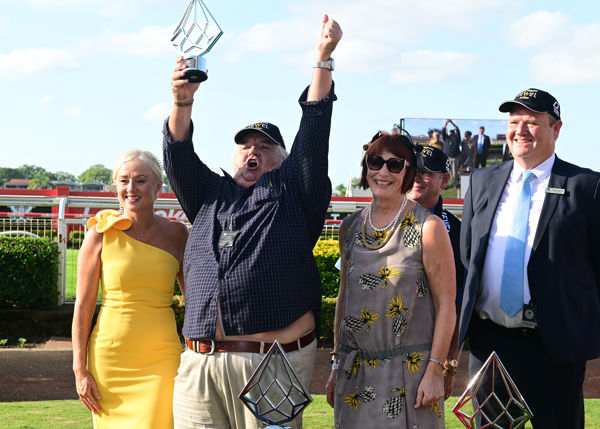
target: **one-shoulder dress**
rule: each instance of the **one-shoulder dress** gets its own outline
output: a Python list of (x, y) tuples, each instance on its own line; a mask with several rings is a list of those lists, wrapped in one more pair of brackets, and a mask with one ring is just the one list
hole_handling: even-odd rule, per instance
[(343, 236), (342, 250), (347, 260), (346, 285), (342, 322), (338, 333), (341, 347), (340, 362), (335, 392), (335, 428), (377, 428), (432, 429), (444, 427), (444, 401), (435, 402), (432, 406), (414, 409), (417, 390), (427, 365), (432, 344), (435, 315), (430, 291), (422, 259), (422, 226), (430, 212), (417, 205), (408, 210), (392, 234), (372, 230), (366, 221), (366, 209), (344, 219), (341, 228)]
[(161, 249), (136, 240), (123, 232), (130, 227), (131, 221), (115, 210), (104, 210), (88, 221), (88, 226), (96, 225), (97, 231), (103, 234), (101, 261), (102, 306), (96, 324), (90, 337), (88, 349), (88, 369), (96, 381), (101, 397), (100, 401), (101, 413), (93, 415), (94, 428), (157, 429), (173, 427), (172, 407), (174, 382), (182, 349), (177, 333), (174, 315), (171, 306), (175, 279), (179, 268), (179, 262), (175, 256)]

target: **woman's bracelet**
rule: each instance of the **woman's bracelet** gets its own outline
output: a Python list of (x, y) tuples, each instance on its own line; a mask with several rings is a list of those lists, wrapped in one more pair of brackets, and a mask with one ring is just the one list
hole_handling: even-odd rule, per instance
[(429, 361), (434, 363), (440, 366), (442, 369), (443, 370), (445, 369), (443, 363), (438, 360), (433, 358), (429, 358)]

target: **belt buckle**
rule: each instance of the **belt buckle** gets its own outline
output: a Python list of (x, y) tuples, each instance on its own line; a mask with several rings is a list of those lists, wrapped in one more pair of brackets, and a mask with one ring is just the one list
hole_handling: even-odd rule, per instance
[(210, 350), (209, 352), (201, 353), (207, 355), (211, 355), (215, 353), (215, 341), (212, 337), (210, 340)]
[(210, 340), (211, 342), (211, 348), (209, 352), (200, 352), (201, 354), (205, 354), (210, 355), (214, 354), (216, 346), (215, 344), (215, 340), (211, 338)]

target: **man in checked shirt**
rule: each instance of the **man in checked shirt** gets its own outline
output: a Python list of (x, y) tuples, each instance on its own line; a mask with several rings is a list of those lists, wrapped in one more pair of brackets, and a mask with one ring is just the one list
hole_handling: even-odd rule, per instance
[[(175, 383), (174, 406), (175, 427), (259, 428), (261, 424), (245, 407), (238, 396), (273, 341), (279, 340), (305, 385), (309, 386), (316, 352), (315, 319), (321, 307), (320, 277), (311, 251), (320, 235), (331, 194), (331, 185), (328, 175), (328, 144), (333, 102), (336, 98), (332, 79), (333, 63), (331, 55), (342, 36), (340, 25), (325, 14), (320, 29), (311, 84), (302, 94), (299, 101), (303, 113), (299, 129), (288, 157), (278, 127), (266, 122), (251, 124), (235, 134), (234, 174), (221, 176), (211, 171), (195, 154), (192, 142), (193, 127), (191, 119), (193, 97), (199, 85), (190, 83), (183, 78), (185, 67), (179, 57), (172, 78), (173, 110), (164, 127), (164, 164), (170, 182), (193, 228), (186, 249), (184, 264), (186, 292), (186, 311), (183, 332), (187, 342)], [(299, 429), (302, 424), (300, 416), (289, 424)]]

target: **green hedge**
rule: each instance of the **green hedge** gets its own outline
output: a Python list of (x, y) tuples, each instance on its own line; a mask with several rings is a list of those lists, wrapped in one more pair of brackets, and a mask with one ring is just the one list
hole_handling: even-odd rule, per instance
[(338, 240), (319, 240), (313, 250), (313, 254), (321, 277), (322, 285), (322, 295), (325, 297), (337, 297), (339, 286), (339, 270), (334, 266), (339, 257), (339, 249)]
[(46, 239), (40, 239), (28, 237), (0, 237), (0, 307), (31, 309), (53, 309), (57, 307), (58, 248), (56, 243)]
[(322, 284), (322, 310), (320, 316), (321, 339), (325, 341), (329, 341), (333, 340), (333, 328), (335, 313), (335, 308), (339, 287), (339, 270), (334, 266), (339, 257), (339, 245), (337, 240), (319, 240), (313, 250), (314, 257), (321, 276)]
[(68, 238), (68, 245), (71, 247), (80, 248), (83, 241), (85, 235), (85, 231), (81, 230), (73, 230), (69, 233)]
[(335, 309), (337, 298), (329, 297), (322, 297), (322, 310), (320, 316), (321, 340), (328, 341), (333, 341), (333, 334), (335, 313)]

